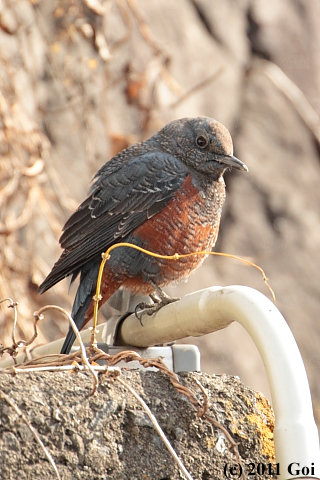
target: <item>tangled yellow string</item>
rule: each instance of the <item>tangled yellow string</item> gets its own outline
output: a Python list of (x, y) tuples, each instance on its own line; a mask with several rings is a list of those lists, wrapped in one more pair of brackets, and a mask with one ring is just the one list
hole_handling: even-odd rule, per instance
[(254, 263), (235, 255), (219, 252), (203, 251), (199, 251), (186, 254), (180, 254), (176, 253), (173, 255), (160, 255), (133, 244), (124, 242), (115, 244), (108, 248), (106, 252), (102, 253), (102, 259), (99, 270), (97, 281), (95, 297), (93, 297), (94, 303), (93, 325), (92, 338), (92, 343), (93, 345), (97, 323), (98, 310), (99, 302), (102, 298), (101, 293), (100, 295), (102, 276), (106, 261), (110, 258), (111, 251), (119, 247), (129, 247), (140, 251), (148, 255), (158, 258), (169, 260), (178, 260), (178, 259), (196, 255), (214, 255), (232, 258), (239, 260), (259, 270), (262, 276), (264, 282), (271, 294), (275, 304), (275, 295), (267, 280), (268, 280), (263, 269)]

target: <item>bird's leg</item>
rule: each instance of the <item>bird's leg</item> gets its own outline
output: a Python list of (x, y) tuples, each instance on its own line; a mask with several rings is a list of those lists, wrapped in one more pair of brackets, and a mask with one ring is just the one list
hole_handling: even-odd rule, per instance
[[(176, 301), (180, 300), (180, 297), (171, 297), (166, 294), (160, 287), (151, 280), (149, 280), (149, 282), (153, 287), (160, 300), (160, 302), (158, 301), (157, 303), (162, 303), (161, 307), (162, 306), (167, 305), (167, 304), (172, 303)], [(151, 294), (150, 296), (153, 300), (154, 295)]]
[(149, 295), (149, 296), (153, 302), (155, 304), (161, 303), (159, 302), (161, 301), (160, 298), (153, 293), (152, 293), (150, 294)]
[[(149, 315), (149, 316), (158, 311), (164, 306), (179, 300), (181, 299), (178, 297), (171, 297), (166, 294), (162, 289), (151, 280), (148, 281), (153, 287), (157, 295), (156, 297), (154, 293), (149, 295), (154, 304), (141, 303), (136, 306), (135, 310), (135, 314), (142, 326), (142, 317), (145, 315)], [(143, 310), (140, 313), (139, 310)]]

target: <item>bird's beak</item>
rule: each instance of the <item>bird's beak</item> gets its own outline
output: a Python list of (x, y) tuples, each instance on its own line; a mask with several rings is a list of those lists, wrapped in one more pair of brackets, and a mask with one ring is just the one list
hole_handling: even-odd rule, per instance
[(240, 160), (237, 157), (233, 156), (225, 156), (219, 155), (216, 159), (216, 161), (220, 163), (240, 170), (249, 171), (248, 167)]

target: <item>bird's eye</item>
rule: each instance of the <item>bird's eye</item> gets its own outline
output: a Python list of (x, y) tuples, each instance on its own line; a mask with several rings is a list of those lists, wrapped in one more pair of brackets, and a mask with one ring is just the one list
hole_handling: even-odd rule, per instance
[(197, 146), (201, 148), (205, 148), (207, 146), (208, 142), (208, 141), (204, 136), (200, 135), (201, 136), (197, 137), (196, 142)]

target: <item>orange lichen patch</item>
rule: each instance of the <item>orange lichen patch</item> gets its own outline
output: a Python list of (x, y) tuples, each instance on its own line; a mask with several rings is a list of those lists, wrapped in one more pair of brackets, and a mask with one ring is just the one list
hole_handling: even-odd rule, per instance
[(243, 424), (241, 419), (236, 419), (232, 414), (231, 418), (231, 422), (229, 426), (229, 431), (234, 435), (236, 435), (241, 438), (246, 439), (248, 438), (247, 434), (245, 430), (245, 426)]
[(275, 462), (274, 438), (273, 434), (274, 426), (274, 417), (272, 409), (267, 399), (260, 394), (256, 392), (256, 404), (257, 414), (252, 414), (247, 416), (247, 420), (252, 423), (256, 425), (258, 430), (260, 434), (262, 444), (261, 449), (262, 454), (268, 456), (271, 462)]
[[(224, 403), (226, 413), (230, 422), (228, 429), (232, 434), (244, 439), (247, 439), (247, 434), (243, 420), (243, 417), (239, 417), (235, 416), (235, 408), (234, 404), (235, 403), (230, 400)], [(250, 402), (248, 402), (248, 407), (252, 408)], [(247, 401), (247, 399), (244, 400)]]
[(209, 450), (214, 448), (217, 442), (217, 439), (214, 437), (206, 437), (206, 439), (207, 449)]

